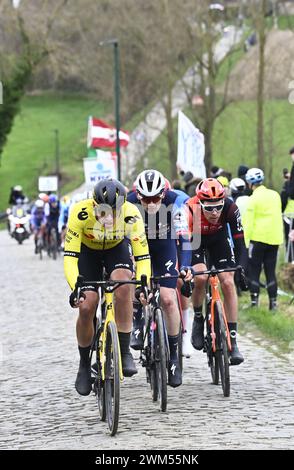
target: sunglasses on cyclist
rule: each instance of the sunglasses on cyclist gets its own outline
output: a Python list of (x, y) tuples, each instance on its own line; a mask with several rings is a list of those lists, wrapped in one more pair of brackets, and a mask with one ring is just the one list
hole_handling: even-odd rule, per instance
[(146, 204), (148, 204), (152, 203), (156, 204), (162, 200), (163, 196), (163, 194), (162, 194), (155, 196), (145, 197), (147, 196), (142, 196), (142, 195), (138, 193), (138, 196), (139, 200)]
[(213, 212), (215, 209), (218, 213), (219, 212), (223, 209), (224, 205), (222, 202), (222, 204), (212, 205), (206, 205), (202, 203), (201, 204), (202, 209), (208, 212)]

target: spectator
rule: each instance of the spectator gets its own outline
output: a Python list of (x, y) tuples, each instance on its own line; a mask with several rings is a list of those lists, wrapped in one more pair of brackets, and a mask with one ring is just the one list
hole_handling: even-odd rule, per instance
[(228, 197), (229, 197), (230, 193), (229, 185), (229, 181), (227, 177), (222, 175), (218, 177), (217, 176), (217, 180), (222, 184), (225, 189), (225, 196)]
[(216, 178), (216, 179), (220, 176), (222, 176), (228, 179), (229, 181), (232, 177), (232, 174), (229, 172), (228, 172), (222, 168), (216, 166), (212, 166), (211, 169), (210, 174), (212, 178)]
[(211, 167), (210, 173), (210, 177), (215, 178), (216, 178), (221, 175), (224, 170), (221, 168), (217, 166), (212, 166), (214, 167)]
[(201, 178), (195, 177), (190, 171), (185, 173), (183, 178), (185, 183), (184, 189), (184, 193), (185, 192), (191, 197), (195, 196), (195, 191), (196, 187), (201, 180)]
[(240, 211), (241, 217), (245, 211), (249, 198), (249, 196), (245, 194), (246, 188), (246, 183), (243, 179), (239, 178), (233, 178), (230, 182), (231, 199), (235, 202), (238, 207)]
[(177, 180), (173, 180), (171, 186), (173, 190), (182, 190), (182, 188), (181, 181), (176, 179)]
[(242, 220), (244, 230), (246, 247), (249, 248), (249, 253), (248, 272), (250, 285), (251, 301), (251, 306), (254, 307), (258, 306), (260, 284), (259, 280), (262, 268), (263, 266), (265, 272), (269, 302), (269, 310), (276, 310), (277, 306), (277, 295), (276, 264), (279, 245), (283, 242), (283, 231), (281, 201), (280, 195), (275, 191), (268, 189), (262, 184), (264, 179), (264, 174), (262, 170), (257, 168), (250, 168), (246, 174), (246, 180), (253, 192), (252, 196), (249, 199), (246, 211), (243, 215)]
[(290, 173), (287, 168), (283, 168), (284, 184), (281, 193), (282, 206), (284, 227), (285, 240), (286, 256), (286, 262), (293, 262), (294, 258), (294, 246), (293, 241), (289, 239), (289, 233), (294, 227), (293, 221), (294, 219), (294, 146), (289, 150), (289, 154), (292, 160), (292, 168)]
[(250, 196), (252, 193), (252, 191), (250, 189), (245, 177), (246, 174), (249, 169), (250, 168), (244, 165), (240, 165), (238, 168), (237, 172), (237, 176), (242, 179), (243, 179), (246, 185), (245, 192), (244, 190), (244, 195)]

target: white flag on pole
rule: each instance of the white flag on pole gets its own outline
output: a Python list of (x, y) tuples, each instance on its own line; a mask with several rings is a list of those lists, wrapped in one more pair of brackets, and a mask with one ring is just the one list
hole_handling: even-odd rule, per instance
[(179, 111), (178, 116), (178, 144), (177, 165), (180, 170), (192, 172), (195, 177), (206, 178), (206, 169), (204, 163), (205, 147), (204, 140), (204, 136), (185, 115), (183, 112)]

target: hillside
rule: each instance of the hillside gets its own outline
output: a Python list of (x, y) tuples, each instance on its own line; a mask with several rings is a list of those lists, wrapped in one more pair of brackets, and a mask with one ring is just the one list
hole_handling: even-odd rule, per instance
[[(284, 31), (278, 30), (272, 30), (268, 35), (266, 44), (265, 55), (265, 95), (266, 99), (274, 98), (283, 99), (287, 99), (289, 95), (289, 84), (294, 78), (293, 54), (294, 48), (294, 32), (289, 30)], [(232, 72), (230, 81), (229, 94), (230, 98), (237, 100), (251, 100), (255, 99), (257, 93), (258, 53), (258, 45), (256, 45), (237, 63)]]
[(62, 179), (63, 192), (76, 187), (84, 181), (83, 165), (83, 158), (86, 154), (87, 119), (90, 114), (103, 116), (107, 119), (107, 106), (87, 97), (67, 95), (54, 95), (46, 94), (39, 96), (27, 96), (22, 103), (21, 113), (16, 117), (13, 129), (10, 135), (1, 160), (0, 175), (0, 212), (6, 208), (10, 187), (17, 184), (22, 185), (26, 194), (33, 198), (38, 192), (37, 182), (40, 175), (54, 174), (56, 166), (55, 151), (55, 136), (54, 129), (59, 129), (60, 153), (60, 164)]

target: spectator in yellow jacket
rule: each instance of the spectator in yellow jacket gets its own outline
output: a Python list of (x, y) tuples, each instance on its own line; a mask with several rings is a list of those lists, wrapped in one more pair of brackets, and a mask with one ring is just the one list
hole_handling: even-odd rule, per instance
[(266, 279), (270, 310), (276, 310), (277, 306), (277, 293), (276, 266), (278, 250), (279, 245), (283, 243), (283, 230), (281, 200), (280, 195), (275, 191), (268, 189), (262, 184), (264, 179), (264, 174), (262, 170), (257, 168), (250, 168), (246, 174), (246, 180), (249, 186), (253, 191), (252, 197), (250, 196), (246, 210), (242, 218), (246, 245), (249, 250), (249, 259), (248, 270), (252, 307), (258, 306), (259, 294), (259, 280), (262, 268), (264, 268)]

